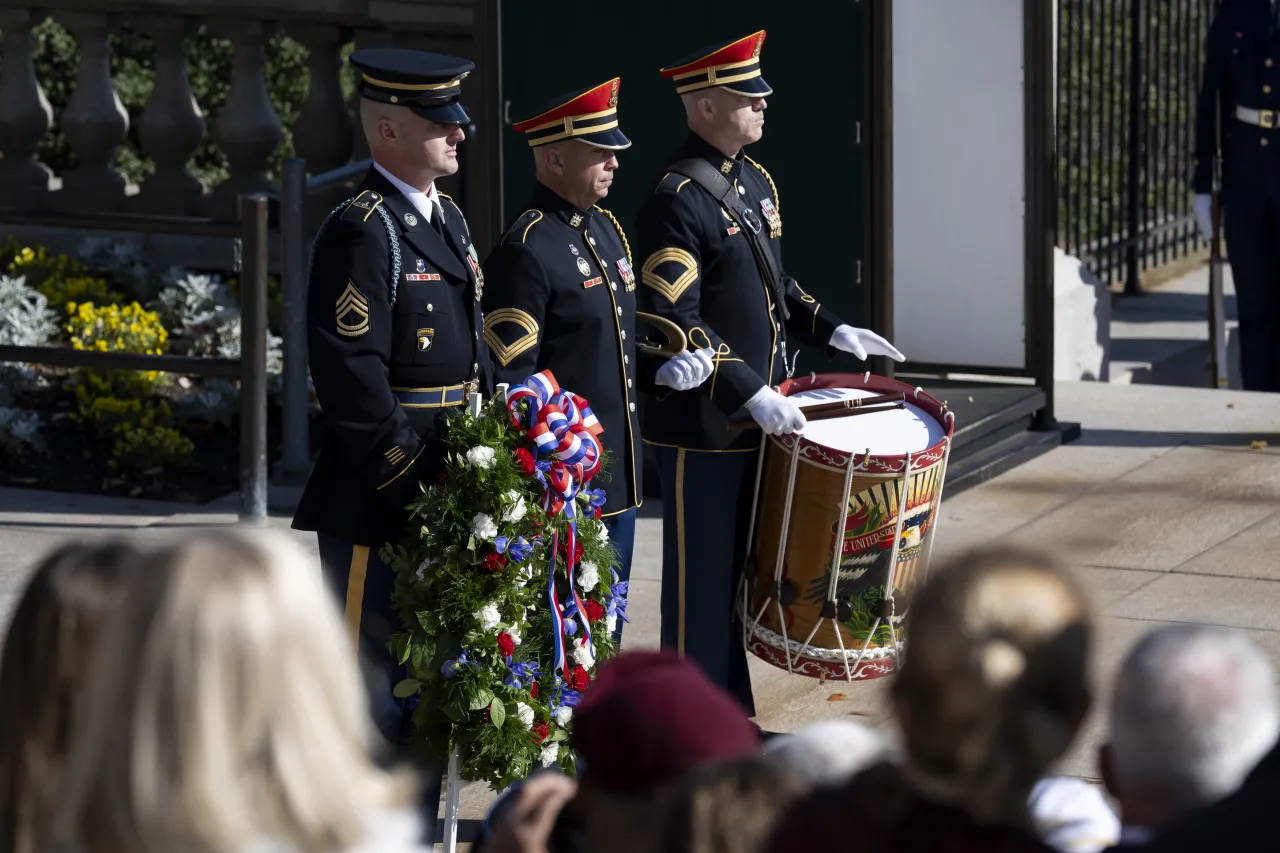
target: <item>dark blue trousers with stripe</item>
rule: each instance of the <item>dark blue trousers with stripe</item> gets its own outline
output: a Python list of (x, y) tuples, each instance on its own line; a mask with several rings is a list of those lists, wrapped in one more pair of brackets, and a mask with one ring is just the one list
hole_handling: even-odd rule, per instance
[[(407, 675), (406, 668), (398, 664), (387, 648), (388, 639), (401, 626), (392, 606), (394, 582), (393, 569), (381, 560), (375, 548), (345, 542), (319, 533), (319, 550), (324, 576), (343, 608), (346, 625), (352, 636), (365, 680), (372, 716), (378, 729), (390, 744), (397, 758), (408, 758), (407, 739), (411, 732), (410, 714), (404, 700), (396, 699), (392, 692), (395, 684)], [(442, 780), (440, 768), (422, 767), (424, 844), (434, 843)]]
[(734, 695), (753, 717), (755, 708), (741, 626), (733, 611), (734, 597), (747, 550), (747, 536), (758, 452), (712, 452), (658, 446), (663, 505), (663, 557), (661, 599), (661, 644), (695, 660), (715, 683)]
[(1280, 218), (1273, 203), (1268, 203), (1260, 216), (1247, 217), (1237, 214), (1231, 205), (1224, 206), (1224, 222), (1228, 257), (1235, 286), (1239, 334), (1241, 380), (1244, 391), (1280, 392)]

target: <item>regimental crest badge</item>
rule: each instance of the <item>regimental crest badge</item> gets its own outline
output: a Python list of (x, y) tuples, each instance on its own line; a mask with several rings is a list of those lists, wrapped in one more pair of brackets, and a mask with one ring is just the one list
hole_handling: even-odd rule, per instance
[(420, 258), (416, 260), (416, 271), (420, 273), (425, 272), (425, 263), (423, 259)]
[(420, 352), (429, 352), (432, 346), (434, 334), (434, 329), (430, 328), (421, 328), (417, 330), (417, 347)]
[(583, 275), (589, 275), (591, 270), (588, 263), (584, 257), (579, 256), (577, 259), (577, 267)]
[(616, 263), (620, 276), (624, 282), (626, 291), (630, 292), (635, 289), (635, 278), (633, 270), (629, 262), (626, 258), (621, 258)]
[(575, 245), (571, 243), (569, 246), (571, 253), (575, 256), (579, 256), (579, 251)]
[(570, 223), (571, 227), (576, 228), (580, 226), (583, 220), (582, 215), (575, 213), (571, 218)]

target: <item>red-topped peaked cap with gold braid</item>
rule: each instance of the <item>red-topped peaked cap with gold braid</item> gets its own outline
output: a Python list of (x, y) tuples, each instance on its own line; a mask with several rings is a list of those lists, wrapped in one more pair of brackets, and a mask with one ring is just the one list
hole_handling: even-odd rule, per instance
[(762, 30), (749, 36), (729, 42), (703, 48), (659, 71), (662, 76), (673, 81), (679, 94), (717, 86), (748, 97), (763, 97), (773, 93), (761, 75), (760, 54), (766, 32)]
[(567, 139), (574, 139), (599, 148), (618, 150), (628, 148), (632, 143), (618, 127), (617, 108), (620, 77), (595, 86), (556, 96), (532, 111), (530, 117), (513, 123), (513, 129), (525, 134), (530, 146), (534, 147)]

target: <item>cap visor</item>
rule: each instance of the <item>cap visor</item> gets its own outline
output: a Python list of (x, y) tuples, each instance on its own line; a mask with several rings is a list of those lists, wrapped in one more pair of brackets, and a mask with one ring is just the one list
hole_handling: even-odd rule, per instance
[(722, 84), (723, 88), (735, 93), (750, 97), (763, 97), (772, 94), (772, 90), (761, 75), (746, 80), (738, 81), (728, 84)]
[(469, 116), (459, 103), (455, 102), (448, 105), (412, 107), (413, 111), (422, 117), (441, 124), (464, 124), (470, 121)]
[(632, 143), (618, 128), (612, 128), (607, 131), (572, 137), (579, 141), (599, 148), (615, 150), (620, 150), (630, 147)]

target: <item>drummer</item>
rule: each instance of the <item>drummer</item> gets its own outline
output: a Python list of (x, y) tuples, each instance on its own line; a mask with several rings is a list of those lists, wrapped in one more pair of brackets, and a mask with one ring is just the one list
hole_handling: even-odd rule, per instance
[[(761, 32), (701, 49), (661, 70), (683, 101), (690, 135), (669, 159), (639, 211), (636, 234), (641, 267), (640, 310), (672, 320), (685, 331), (691, 347), (710, 347), (715, 354), (712, 377), (698, 388), (646, 399), (641, 434), (657, 450), (663, 502), (662, 644), (694, 658), (716, 683), (733, 692), (752, 715), (754, 706), (740, 628), (733, 625), (732, 598), (747, 549), (746, 539), (761, 435), (800, 431), (806, 421), (798, 406), (772, 389), (788, 375), (788, 335), (805, 344), (851, 353), (861, 359), (881, 354), (902, 362), (902, 354), (879, 335), (844, 324), (782, 270), (780, 240), (783, 226), (777, 189), (766, 168), (745, 154), (744, 147), (761, 139), (769, 88), (761, 74), (760, 51), (766, 34)], [(762, 430), (729, 431), (728, 418), (744, 409)]]

